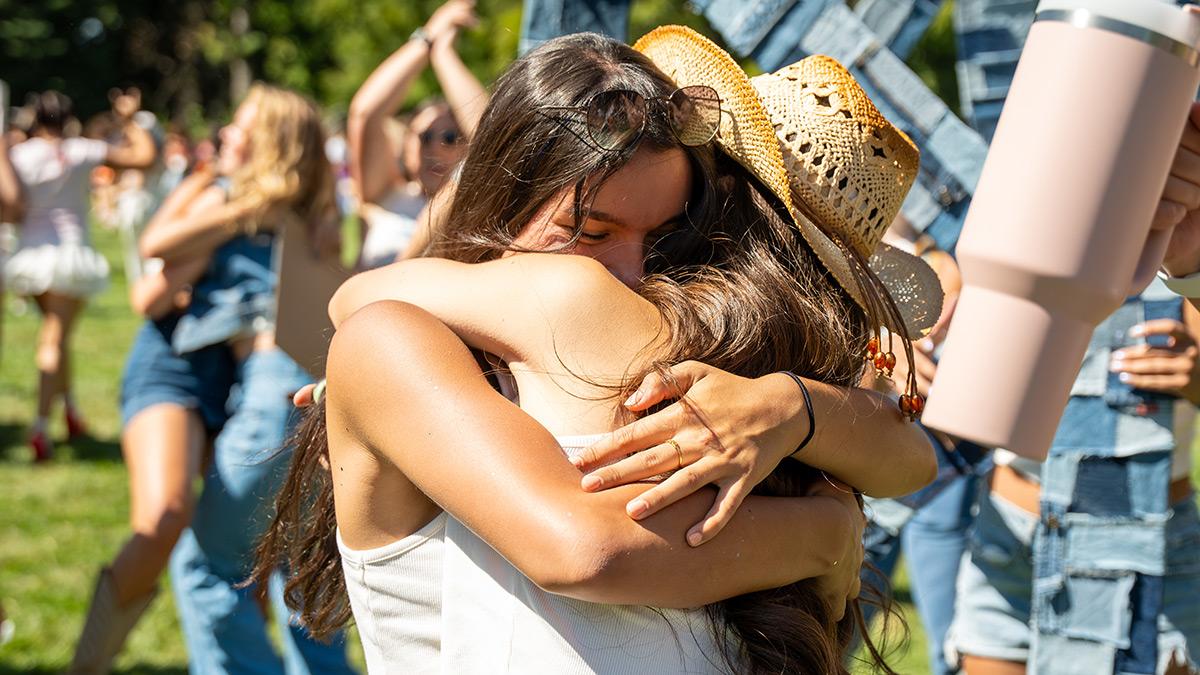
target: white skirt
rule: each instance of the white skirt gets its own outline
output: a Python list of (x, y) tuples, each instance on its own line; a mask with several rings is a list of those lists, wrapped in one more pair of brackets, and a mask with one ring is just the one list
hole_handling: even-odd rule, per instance
[(109, 266), (105, 258), (90, 246), (75, 244), (45, 244), (17, 250), (6, 262), (3, 269), (6, 289), (17, 295), (34, 296), (49, 292), (77, 298), (86, 298), (106, 290), (108, 284)]

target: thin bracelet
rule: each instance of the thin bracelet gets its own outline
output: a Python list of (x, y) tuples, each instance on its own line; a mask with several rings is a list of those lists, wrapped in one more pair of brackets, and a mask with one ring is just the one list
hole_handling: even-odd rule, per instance
[(807, 434), (794, 452), (798, 452), (806, 447), (813, 437), (815, 430), (815, 418), (811, 398), (808, 388), (801, 377), (789, 371), (778, 371), (788, 376), (798, 385), (800, 389), (805, 402), (809, 425)]

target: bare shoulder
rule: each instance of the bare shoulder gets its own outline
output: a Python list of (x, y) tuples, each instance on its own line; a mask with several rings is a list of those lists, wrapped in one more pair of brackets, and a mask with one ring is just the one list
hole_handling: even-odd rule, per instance
[(414, 359), (409, 352), (423, 344), (430, 331), (447, 331), (446, 327), (435, 317), (416, 306), (403, 302), (385, 300), (369, 304), (353, 314), (338, 329), (331, 340), (327, 362), (328, 406), (349, 412), (348, 418), (368, 419), (390, 414), (385, 408), (391, 405), (404, 406), (404, 400), (388, 394), (406, 395), (408, 377), (416, 377), (427, 364), (424, 359)]

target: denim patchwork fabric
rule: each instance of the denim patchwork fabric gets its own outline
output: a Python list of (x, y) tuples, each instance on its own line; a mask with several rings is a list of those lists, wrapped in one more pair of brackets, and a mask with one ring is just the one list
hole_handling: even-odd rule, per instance
[(1182, 318), (1182, 299), (1165, 295), (1157, 283), (1140, 296), (1130, 298), (1096, 329), (1042, 472), (1041, 514), (1033, 543), (1033, 634), (1029, 673), (1156, 673), (1160, 662), (1158, 638), (1164, 607), (1164, 578), (1169, 572), (1167, 530), (1172, 513), (1167, 499), (1174, 445), (1174, 397), (1133, 390), (1107, 371), (1112, 351), (1132, 343), (1127, 332), (1132, 326), (1152, 318)]
[(961, 111), (968, 122), (989, 142), (993, 136), (1003, 103), (1007, 95), (1025, 39), (1033, 21), (1037, 0), (956, 0), (953, 15), (958, 53), (956, 68), (959, 86)]
[(217, 249), (204, 276), (193, 288), (191, 304), (179, 321), (171, 340), (176, 353), (186, 354), (210, 345), (221, 344), (233, 338), (259, 332), (273, 325), (277, 275), (273, 264), (275, 239), (270, 233), (251, 236), (241, 236), (227, 242)]
[(972, 191), (978, 180), (987, 147), (981, 136), (960, 120), (906, 65), (893, 48), (905, 54), (930, 22), (938, 3), (918, 0), (862, 2), (853, 11), (841, 0), (697, 0), (692, 3), (738, 55), (753, 57), (764, 70), (774, 70), (814, 53), (828, 54), (845, 64), (885, 116), (909, 135), (923, 152), (917, 181), (900, 210), (918, 231), (928, 232), (942, 249), (953, 252)]
[[(1173, 659), (1196, 667), (1195, 647), (1200, 641), (1200, 615), (1195, 598), (1200, 597), (1200, 514), (1192, 497), (1177, 503), (1168, 511), (1165, 526), (1165, 576), (1110, 572), (1079, 574), (1080, 583), (1071, 585), (1072, 591), (1055, 598), (1060, 614), (1071, 615), (1076, 622), (1069, 631), (1044, 630), (1028, 592), (1034, 581), (1037, 530), (1042, 527), (1038, 516), (1026, 512), (987, 490), (985, 484), (977, 504), (968, 550), (960, 570), (954, 619), (946, 639), (947, 660), (954, 664), (962, 654), (1029, 663), (1028, 673), (1083, 675), (1164, 672)], [(1081, 635), (1115, 631), (1126, 633), (1126, 640), (1096, 640)]]
[(630, 0), (524, 0), (518, 53), (523, 55), (544, 41), (563, 35), (578, 32), (593, 32), (602, 34), (624, 42), (628, 41), (628, 31)]

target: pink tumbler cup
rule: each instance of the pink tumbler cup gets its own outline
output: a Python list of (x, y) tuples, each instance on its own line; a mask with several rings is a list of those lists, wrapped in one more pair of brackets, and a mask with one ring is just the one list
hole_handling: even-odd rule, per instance
[(1200, 16), (1159, 0), (1042, 0), (1027, 39), (956, 251), (964, 284), (922, 421), (929, 427), (1035, 459), (1046, 457), (1094, 327), (1130, 296), (1146, 287), (1161, 262), (1168, 237), (1148, 237), (1150, 223), (1163, 189), (1200, 80)]

